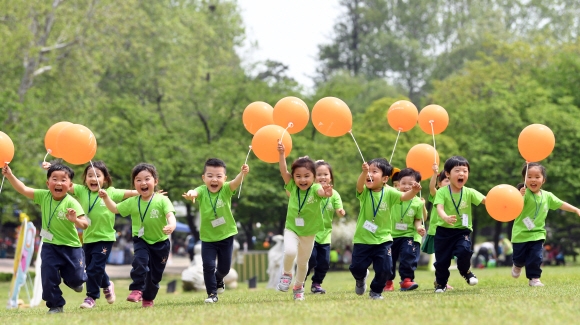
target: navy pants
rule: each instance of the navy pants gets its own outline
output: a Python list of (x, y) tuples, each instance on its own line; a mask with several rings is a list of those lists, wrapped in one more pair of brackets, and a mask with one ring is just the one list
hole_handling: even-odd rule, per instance
[(449, 268), (452, 260), (454, 256), (457, 257), (457, 267), (459, 272), (462, 276), (466, 275), (470, 268), (471, 259), (473, 252), (470, 239), (471, 230), (467, 229), (457, 229), (453, 228), (437, 227), (437, 228), (434, 240), (436, 262), (434, 263), (436, 280), (437, 284), (445, 286), (447, 283), (450, 275)]
[(355, 280), (363, 280), (367, 274), (368, 268), (372, 263), (375, 275), (370, 285), (371, 290), (376, 293), (382, 293), (382, 292), (387, 280), (391, 275), (392, 270), (391, 241), (375, 245), (365, 244), (353, 244), (352, 262), (349, 268)]
[(170, 251), (170, 239), (152, 244), (149, 244), (139, 237), (133, 237), (134, 255), (130, 275), (133, 281), (129, 286), (129, 290), (137, 290), (142, 291), (142, 299), (151, 301), (155, 299), (159, 289), (159, 283), (162, 277)]
[(513, 264), (518, 267), (525, 267), (526, 274), (526, 278), (531, 279), (536, 278), (540, 278), (542, 273), (541, 266), (543, 258), (542, 257), (542, 251), (544, 240), (535, 241), (520, 243), (513, 243)]
[[(202, 241), (201, 248), (201, 253), (204, 277), (207, 295), (217, 294), (217, 283), (222, 282), (224, 277), (228, 274), (231, 267), (234, 237), (231, 236), (218, 242), (206, 242)], [(218, 262), (216, 268), (216, 258)]]
[(307, 278), (311, 271), (314, 270), (314, 273), (311, 279), (313, 283), (321, 284), (323, 281), (330, 267), (330, 244), (320, 244), (317, 242), (315, 242), (311, 256), (308, 262), (308, 270), (306, 276)]
[(100, 298), (100, 288), (108, 288), (110, 284), (108, 275), (105, 271), (106, 263), (111, 251), (114, 241), (103, 241), (101, 242), (88, 243), (83, 245), (83, 250), (85, 255), (87, 280), (86, 282), (87, 296), (97, 299)]
[(399, 262), (399, 275), (403, 281), (405, 278), (414, 279), (414, 271), (416, 270), (420, 254), (420, 244), (414, 241), (413, 237), (401, 237), (399, 238), (394, 238), (392, 246), (392, 268), (391, 275), (387, 280), (394, 280), (396, 273), (396, 263)]
[(81, 247), (73, 247), (61, 245), (56, 245), (48, 243), (43, 243), (41, 254), (42, 263), (41, 266), (41, 276), (43, 292), (42, 297), (48, 308), (61, 307), (66, 304), (59, 286), (62, 279), (66, 285), (72, 288), (76, 288), (82, 285), (87, 279), (85, 271), (85, 260), (84, 253)]

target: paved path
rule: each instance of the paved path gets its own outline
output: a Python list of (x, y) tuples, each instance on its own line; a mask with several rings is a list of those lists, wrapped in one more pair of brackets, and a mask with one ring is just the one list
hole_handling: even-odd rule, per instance
[[(189, 262), (189, 258), (180, 256), (174, 256), (170, 262), (165, 269), (164, 274), (169, 274), (180, 275), (184, 269), (188, 268)], [(106, 271), (110, 278), (130, 278), (131, 265), (115, 265), (107, 264)], [(0, 259), (0, 273), (13, 273), (14, 261), (15, 260), (3, 258), (5, 259)], [(31, 271), (35, 270), (32, 267)]]

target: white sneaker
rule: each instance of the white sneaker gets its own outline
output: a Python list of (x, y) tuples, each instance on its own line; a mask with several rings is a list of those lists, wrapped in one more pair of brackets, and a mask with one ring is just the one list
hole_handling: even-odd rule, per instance
[(297, 289), (293, 289), (294, 299), (296, 301), (300, 301), (305, 300), (304, 294), (304, 290), (302, 286), (301, 288)]
[(284, 292), (287, 292), (289, 289), (292, 279), (292, 275), (289, 275), (283, 274), (280, 279), (279, 283), (277, 285), (277, 290)]
[(224, 293), (225, 291), (225, 283), (222, 281), (221, 283), (217, 283), (217, 293), (220, 294)]
[(376, 293), (371, 290), (370, 292), (369, 290), (369, 299), (374, 300), (381, 300), (385, 298), (379, 293)]
[(536, 287), (543, 287), (544, 285), (540, 280), (539, 278), (534, 278), (530, 280), (529, 281), (529, 286)]
[(205, 299), (204, 303), (217, 303), (218, 301), (218, 296), (215, 294), (210, 294), (207, 299)]
[(521, 274), (522, 268), (514, 265), (513, 264), (511, 273), (513, 278), (518, 278)]

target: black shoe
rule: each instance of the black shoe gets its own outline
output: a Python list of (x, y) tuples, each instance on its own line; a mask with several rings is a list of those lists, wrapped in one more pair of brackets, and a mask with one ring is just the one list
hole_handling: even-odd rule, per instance
[(217, 283), (217, 293), (220, 294), (224, 292), (225, 290), (225, 285), (223, 281), (223, 280)]
[(440, 285), (436, 283), (435, 284), (435, 291), (433, 292), (438, 293), (444, 293), (446, 290), (446, 285)]
[(218, 302), (218, 298), (217, 294), (210, 294), (207, 299), (205, 299), (204, 303), (216, 303)]
[(50, 308), (48, 312), (46, 313), (50, 314), (59, 313), (63, 313), (64, 311), (62, 306), (60, 307), (54, 307)]
[(474, 286), (478, 284), (478, 280), (476, 276), (470, 271), (468, 271), (467, 274), (463, 275), (463, 276), (466, 281), (470, 286)]
[(84, 292), (83, 291), (84, 288), (82, 284), (81, 286), (72, 288), (71, 289), (78, 293)]

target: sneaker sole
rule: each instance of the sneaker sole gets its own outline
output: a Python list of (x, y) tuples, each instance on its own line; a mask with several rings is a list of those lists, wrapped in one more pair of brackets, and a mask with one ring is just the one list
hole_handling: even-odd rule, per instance
[(142, 298), (138, 300), (135, 300), (127, 298), (127, 301), (137, 303), (137, 302), (141, 302), (142, 300)]
[(434, 293), (445, 293), (446, 291), (447, 290), (438, 289), (434, 291), (436, 292)]
[(420, 286), (417, 284), (415, 284), (413, 285), (408, 288), (400, 288), (400, 291), (409, 291), (417, 289)]
[(289, 288), (288, 286), (285, 290), (278, 285), (277, 284), (276, 289), (279, 291), (284, 292), (288, 292)]
[(91, 309), (95, 306), (93, 305), (94, 306), (85, 305), (84, 303), (80, 305), (80, 308), (83, 309)]

